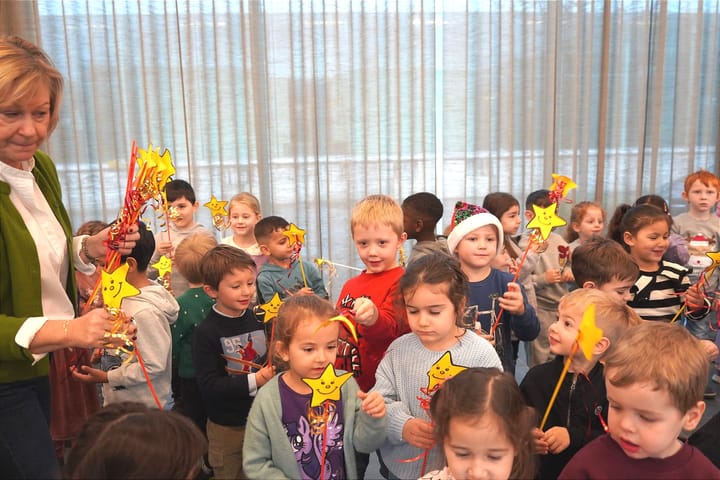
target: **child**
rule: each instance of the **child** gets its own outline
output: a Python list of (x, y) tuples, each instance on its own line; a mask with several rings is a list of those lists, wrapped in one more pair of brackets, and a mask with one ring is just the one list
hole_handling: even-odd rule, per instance
[(389, 347), (376, 372), (376, 383), (373, 391), (382, 393), (387, 406), (388, 426), (387, 439), (378, 452), (381, 474), (386, 478), (418, 479), (425, 464), (429, 470), (442, 468), (442, 451), (434, 446), (433, 427), (427, 411), (427, 401), (442, 382), (463, 368), (476, 367), (501, 368), (501, 362), (494, 349), (485, 339), (461, 326), (468, 288), (467, 278), (456, 261), (443, 254), (430, 254), (411, 262), (401, 279), (399, 287), (407, 314), (411, 332), (395, 340)]
[(670, 322), (675, 319), (685, 303), (685, 315), (688, 320), (695, 321), (701, 320), (709, 310), (709, 304), (697, 286), (690, 287), (689, 269), (662, 259), (669, 244), (670, 220), (666, 213), (653, 205), (640, 205), (632, 208), (628, 205), (621, 205), (617, 209), (609, 228), (609, 236), (623, 246), (629, 253), (640, 269), (640, 275), (634, 286), (634, 298), (628, 303), (644, 319)]
[(697, 279), (704, 268), (711, 264), (711, 259), (706, 256), (707, 253), (717, 251), (720, 239), (720, 218), (713, 214), (713, 209), (718, 202), (720, 187), (720, 179), (710, 172), (704, 170), (700, 170), (689, 175), (685, 180), (682, 196), (688, 203), (688, 212), (675, 216), (672, 230), (684, 238), (688, 244), (691, 264), (687, 265), (693, 269), (693, 278)]
[(406, 237), (403, 228), (403, 214), (400, 205), (392, 198), (382, 195), (371, 195), (359, 202), (351, 213), (351, 234), (358, 253), (366, 268), (361, 274), (348, 280), (342, 287), (336, 306), (340, 312), (348, 312), (360, 338), (357, 344), (344, 330), (341, 334), (335, 368), (353, 372), (361, 390), (369, 391), (375, 383), (375, 374), (377, 367), (387, 348), (394, 339), (408, 331), (405, 320), (404, 310), (395, 301), (398, 282), (404, 270), (398, 263), (398, 253)]
[[(520, 203), (515, 197), (508, 193), (502, 192), (495, 192), (487, 195), (484, 199), (482, 207), (499, 219), (504, 232), (503, 247), (509, 261), (507, 265), (495, 261), (493, 267), (499, 270), (508, 272), (515, 276), (524, 253), (513, 238), (517, 234), (522, 222), (522, 218), (520, 214)], [(537, 302), (531, 275), (538, 260), (537, 252), (530, 250), (527, 255), (522, 265), (518, 280), (525, 290), (530, 305), (537, 310)]]
[[(101, 360), (102, 370), (83, 365), (76, 369), (72, 369), (73, 377), (81, 381), (92, 383), (102, 383), (102, 391), (105, 406), (122, 401), (135, 401), (144, 403), (150, 407), (164, 408), (171, 399), (171, 339), (170, 326), (177, 319), (179, 308), (177, 302), (168, 291), (147, 277), (148, 263), (156, 245), (152, 234), (141, 221), (139, 227), (140, 238), (129, 255), (122, 257), (122, 262), (126, 262), (128, 266), (126, 282), (140, 290), (140, 294), (124, 298), (121, 306), (124, 313), (133, 320), (138, 329), (135, 345), (143, 359), (143, 365), (139, 362), (137, 354), (129, 354), (120, 350), (105, 350)], [(154, 394), (145, 376), (146, 372), (149, 377)]]
[(434, 194), (427, 192), (420, 192), (411, 195), (404, 199), (401, 206), (403, 215), (403, 227), (408, 239), (414, 239), (418, 243), (436, 241), (437, 237), (435, 232), (438, 221), (443, 217), (443, 207), (442, 203)]
[(627, 302), (633, 299), (631, 291), (639, 275), (639, 270), (637, 265), (630, 255), (614, 240), (597, 237), (590, 239), (577, 247), (573, 253), (572, 264), (572, 273), (579, 288), (594, 288), (616, 296), (620, 301)]
[[(713, 209), (718, 202), (720, 187), (720, 179), (710, 172), (704, 170), (700, 170), (689, 175), (685, 180), (682, 196), (688, 203), (688, 211), (675, 217), (672, 229), (686, 240), (690, 256), (686, 264), (692, 271), (690, 276), (692, 281), (697, 281), (705, 268), (711, 265), (712, 261), (706, 254), (720, 250), (720, 217), (713, 214)], [(697, 338), (715, 341), (715, 330), (710, 328), (710, 324), (716, 323), (716, 315), (713, 311), (705, 321), (688, 324), (688, 328)], [(718, 290), (720, 276), (714, 275), (707, 279), (706, 286), (707, 291)]]
[(190, 479), (195, 478), (200, 466), (199, 460), (206, 450), (206, 441), (193, 423), (184, 417), (173, 412), (150, 409), (145, 404), (134, 402), (122, 402), (108, 406), (89, 418), (80, 432), (77, 445), (71, 450), (65, 470), (65, 479), (112, 478), (163, 478)]
[(187, 279), (189, 286), (188, 290), (176, 299), (180, 308), (177, 321), (173, 325), (171, 329), (173, 344), (173, 363), (176, 368), (174, 381), (176, 388), (175, 408), (194, 421), (201, 431), (205, 432), (207, 418), (203, 406), (192, 361), (192, 336), (199, 323), (206, 318), (215, 302), (204, 290), (201, 268), (203, 256), (218, 244), (215, 238), (210, 232), (195, 232), (183, 240), (176, 249), (174, 264), (180, 273)]
[[(354, 451), (371, 452), (380, 446), (385, 437), (386, 424), (385, 404), (381, 395), (376, 392), (367, 394), (360, 390), (352, 377), (340, 387), (340, 399), (329, 408), (329, 416), (320, 430), (314, 422), (323, 418), (324, 406), (309, 407), (314, 391), (302, 378), (317, 379), (335, 359), (340, 326), (338, 321), (328, 321), (337, 314), (330, 302), (313, 295), (289, 297), (281, 306), (275, 324), (273, 354), (276, 364), (287, 365), (287, 370), (271, 379), (260, 391), (249, 414), (243, 455), (245, 473), (252, 479), (285, 478), (358, 478)], [(325, 458), (324, 467), (320, 461)]]
[[(512, 282), (513, 275), (492, 268), (492, 262), (502, 249), (503, 241), (503, 229), (498, 219), (483, 209), (473, 205), (466, 204), (461, 208), (456, 207), (454, 217), (455, 226), (448, 237), (448, 246), (451, 252), (457, 256), (463, 272), (469, 279), (468, 305), (475, 308), (482, 331), (487, 333), (487, 338), (494, 343), (506, 372), (515, 373), (515, 362), (511, 340), (511, 333), (515, 334), (519, 340), (531, 341), (537, 337), (540, 328), (534, 308), (529, 304), (524, 289), (518, 284)], [(496, 321), (500, 308), (504, 309), (498, 327), (494, 332), (494, 337), (489, 334)]]
[(273, 369), (269, 365), (258, 369), (267, 353), (266, 338), (262, 323), (255, 317), (250, 306), (255, 290), (256, 267), (251, 257), (242, 250), (226, 245), (218, 245), (203, 256), (201, 266), (205, 292), (215, 300), (215, 304), (204, 321), (197, 326), (193, 339), (193, 363), (200, 392), (207, 415), (207, 434), (209, 445), (209, 462), (216, 478), (243, 478), (242, 463), (243, 441), (247, 416), (258, 389), (272, 377)]
[[(152, 265), (158, 262), (161, 256), (166, 255), (170, 260), (174, 259), (175, 249), (183, 239), (195, 232), (205, 230), (205, 227), (195, 222), (194, 216), (199, 206), (193, 187), (185, 180), (172, 180), (166, 184), (165, 191), (168, 207), (171, 212), (169, 216), (170, 220), (166, 231), (156, 232), (155, 237), (156, 249), (149, 263)], [(187, 280), (176, 270), (172, 270), (170, 274), (170, 285), (173, 295), (177, 297), (183, 294), (188, 288)], [(157, 278), (158, 272), (155, 268), (150, 267), (149, 272), (151, 278)]]
[(589, 201), (582, 201), (572, 206), (570, 217), (570, 228), (566, 229), (566, 240), (569, 244), (571, 254), (578, 246), (594, 237), (602, 235), (603, 230), (606, 218), (606, 214), (603, 208), (599, 204)]
[(595, 439), (573, 457), (560, 475), (560, 479), (594, 478), (703, 479), (720, 478), (720, 471), (694, 447), (680, 441), (678, 437), (683, 430), (691, 431), (698, 425), (706, 408), (702, 398), (708, 374), (707, 358), (701, 344), (684, 329), (658, 322), (643, 322), (627, 331), (613, 349), (604, 358), (607, 395), (609, 405), (608, 422), (608, 434)]
[(257, 276), (258, 302), (262, 304), (269, 302), (276, 292), (283, 299), (296, 293), (303, 294), (316, 294), (328, 300), (328, 294), (319, 271), (316, 266), (295, 256), (290, 239), (285, 233), (290, 225), (285, 219), (277, 216), (269, 216), (258, 221), (254, 228), (254, 233), (260, 246), (260, 250), (266, 258), (266, 262), (261, 266)]
[(492, 368), (469, 368), (444, 383), (430, 401), (430, 413), (435, 427), (434, 432), (436, 442), (443, 446), (447, 465), (443, 470), (432, 472), (421, 478), (428, 480), (448, 480), (469, 478), (516, 479), (534, 478), (535, 470), (532, 430), (535, 421), (535, 412), (526, 405), (514, 378), (508, 374)]
[(256, 264), (258, 269), (266, 262), (266, 258), (262, 253), (254, 233), (254, 228), (258, 221), (262, 218), (259, 201), (255, 196), (248, 192), (241, 192), (231, 198), (228, 212), (229, 224), (233, 234), (222, 239), (221, 243), (237, 247), (245, 251), (252, 257)]
[[(483, 207), (500, 220), (504, 232), (503, 247), (502, 253), (495, 257), (491, 266), (501, 271), (509, 273), (513, 276), (517, 275), (517, 280), (524, 288), (529, 303), (537, 312), (537, 301), (532, 277), (532, 273), (538, 260), (538, 254), (532, 249), (525, 255), (513, 238), (517, 234), (522, 222), (519, 201), (509, 193), (501, 192), (489, 193), (484, 199)], [(520, 341), (514, 334), (510, 336), (513, 353), (513, 360), (515, 364), (518, 358)], [(518, 267), (520, 267), (520, 271), (518, 275)]]
[(550, 352), (557, 357), (550, 362), (532, 367), (524, 378), (520, 386), (527, 403), (543, 416), (568, 356), (572, 351), (577, 340), (579, 327), (584, 313), (590, 305), (595, 305), (595, 323), (603, 332), (603, 336), (594, 346), (591, 359), (587, 360), (583, 353), (579, 350), (573, 355), (570, 367), (548, 417), (544, 431), (535, 428), (535, 446), (540, 458), (540, 478), (556, 478), (573, 455), (588, 442), (605, 433), (603, 416), (607, 413), (603, 367), (599, 360), (608, 352), (628, 327), (639, 324), (641, 320), (633, 310), (620, 300), (598, 289), (581, 288), (569, 293), (559, 303), (559, 319), (548, 327)]
[[(568, 260), (569, 246), (559, 234), (550, 231), (547, 239), (540, 248), (539, 259), (532, 275), (537, 301), (537, 315), (540, 325), (540, 332), (536, 339), (528, 345), (528, 366), (530, 367), (551, 361), (553, 357), (549, 352), (549, 347), (547, 333), (548, 326), (556, 321), (558, 316), (557, 310), (559, 301), (568, 291), (567, 283), (574, 281), (571, 268), (563, 268)], [(549, 207), (552, 203), (549, 190), (538, 190), (529, 194), (526, 200), (525, 216), (529, 223), (535, 215), (533, 205), (544, 208)], [(526, 247), (529, 240), (529, 235), (524, 235), (520, 243), (522, 250)]]
[[(651, 194), (639, 197), (632, 206), (637, 206), (646, 204), (655, 206), (661, 209), (667, 215), (672, 226), (669, 238), (670, 244), (666, 252), (663, 256), (664, 260), (681, 265), (687, 265), (690, 258), (690, 254), (688, 250), (688, 241), (682, 236), (674, 231), (674, 222), (669, 210), (667, 203), (662, 197), (658, 195)], [(610, 223), (616, 223), (614, 218)]]

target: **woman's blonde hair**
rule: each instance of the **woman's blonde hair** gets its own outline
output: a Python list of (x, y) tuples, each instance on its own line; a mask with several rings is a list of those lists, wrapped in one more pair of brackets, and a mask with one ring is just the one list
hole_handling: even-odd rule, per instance
[(41, 49), (27, 40), (17, 36), (0, 37), (0, 105), (5, 106), (25, 101), (33, 97), (43, 88), (47, 88), (50, 96), (50, 115), (48, 127), (48, 134), (54, 130), (58, 123), (60, 106), (63, 92), (63, 78), (47, 54)]

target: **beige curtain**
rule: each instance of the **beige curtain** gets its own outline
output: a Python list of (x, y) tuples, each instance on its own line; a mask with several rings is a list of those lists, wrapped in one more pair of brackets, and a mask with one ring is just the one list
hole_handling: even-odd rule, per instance
[[(481, 202), (486, 193), (503, 189), (521, 200), (531, 191), (550, 186), (552, 172), (568, 175), (580, 185), (571, 197), (601, 201), (610, 214), (616, 205), (653, 191), (668, 198), (677, 214), (684, 207), (680, 196), (684, 176), (700, 167), (717, 171), (720, 17), (718, 2), (626, 1), (555, 1), (549, 2), (475, 1), (204, 1), (196, 0), (108, 1), (1, 1), (2, 32), (14, 31), (40, 41), (68, 80), (61, 124), (47, 145), (62, 175), (66, 202), (76, 225), (93, 218), (111, 219), (117, 213), (124, 188), (131, 140), (172, 151), (178, 175), (194, 184), (201, 204), (213, 195), (222, 200), (247, 189), (260, 197), (264, 215), (277, 214), (307, 230), (304, 258), (323, 257), (339, 263), (360, 266), (348, 232), (351, 206), (367, 194), (382, 192), (400, 200), (416, 191), (432, 191), (445, 201), (447, 225), (454, 200)], [(338, 266), (334, 292), (353, 272)], [(209, 211), (201, 206), (199, 222), (211, 226)]]

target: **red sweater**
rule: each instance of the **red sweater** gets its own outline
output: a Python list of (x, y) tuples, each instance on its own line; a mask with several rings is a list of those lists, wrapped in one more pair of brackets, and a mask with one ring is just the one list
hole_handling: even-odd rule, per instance
[[(404, 308), (397, 297), (399, 279), (405, 271), (401, 266), (383, 272), (372, 274), (365, 271), (345, 283), (338, 298), (337, 308), (354, 323), (359, 339), (357, 344), (347, 331), (342, 330), (335, 367), (353, 373), (361, 389), (367, 392), (375, 383), (375, 372), (389, 344), (400, 335), (409, 332)], [(378, 309), (378, 320), (370, 327), (357, 324), (349, 312), (354, 306), (355, 298), (368, 297)]]

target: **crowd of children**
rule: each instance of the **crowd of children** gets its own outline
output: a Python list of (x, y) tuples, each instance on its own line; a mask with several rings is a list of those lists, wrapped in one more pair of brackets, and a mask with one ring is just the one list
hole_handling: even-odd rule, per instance
[[(350, 233), (364, 270), (345, 284), (332, 304), (319, 268), (298, 256), (294, 225), (277, 215), (262, 216), (258, 198), (244, 191), (231, 199), (227, 224), (232, 233), (218, 243), (212, 233), (193, 220), (198, 203), (191, 185), (179, 179), (167, 183), (166, 193), (172, 213), (168, 230), (151, 235), (146, 228), (129, 256), (127, 282), (141, 292), (122, 304), (137, 324), (136, 350), (102, 351), (100, 369), (86, 364), (69, 367), (74, 380), (103, 385), (103, 408), (89, 419), (65, 465), (66, 478), (110, 478), (109, 466), (122, 461), (129, 477), (150, 476), (152, 468), (173, 478), (364, 478), (373, 454), (385, 479), (541, 478), (719, 478), (720, 470), (709, 459), (718, 459), (717, 432), (700, 431), (688, 444), (680, 441), (699, 425), (710, 393), (708, 369), (717, 355), (714, 293), (720, 276), (712, 269), (720, 235), (720, 221), (711, 211), (719, 199), (720, 179), (705, 170), (688, 176), (683, 193), (689, 211), (672, 219), (664, 199), (649, 195), (617, 208), (608, 223), (602, 205), (584, 200), (572, 206), (565, 238), (554, 231), (542, 237), (520, 227), (556, 201), (549, 190), (532, 191), (523, 205), (508, 192), (489, 193), (481, 205), (458, 201), (445, 236), (435, 234), (444, 212), (442, 202), (430, 192), (415, 193), (401, 203), (385, 195), (370, 195), (356, 204), (350, 215)], [(161, 455), (146, 461), (158, 448), (133, 446), (121, 453), (100, 450), (108, 436), (148, 440), (170, 434), (181, 461)], [(164, 254), (173, 267), (162, 286), (150, 279)], [(581, 353), (589, 310), (599, 333)], [(516, 380), (515, 369), (524, 343), (529, 371)], [(416, 240), (407, 265), (402, 260), (405, 240)]]

